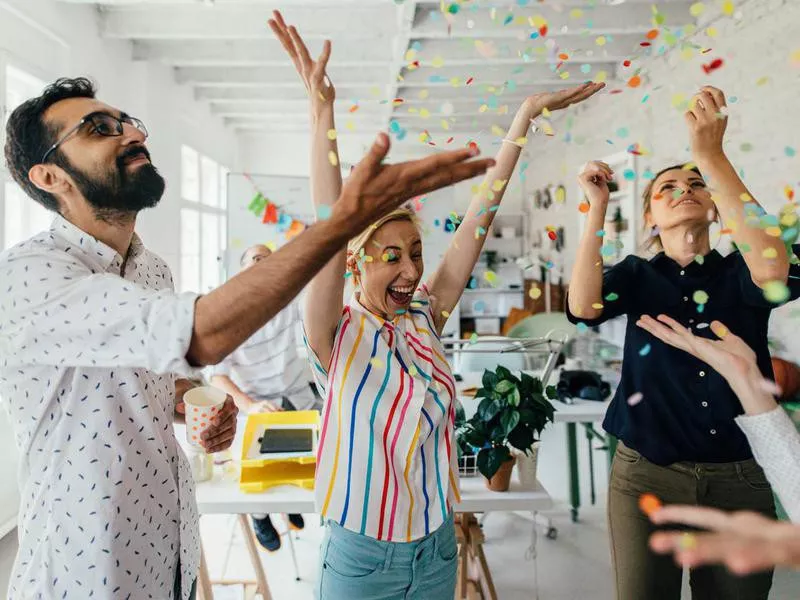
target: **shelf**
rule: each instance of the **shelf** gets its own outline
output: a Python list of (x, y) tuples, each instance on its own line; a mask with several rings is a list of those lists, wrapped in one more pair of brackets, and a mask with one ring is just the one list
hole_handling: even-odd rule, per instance
[(477, 314), (464, 314), (462, 313), (460, 318), (463, 319), (489, 318), (501, 318), (499, 319), (507, 318), (508, 314), (491, 313)]
[(464, 294), (469, 293), (473, 294), (482, 293), (524, 293), (524, 289), (520, 288), (512, 289), (486, 288), (468, 288), (464, 290)]

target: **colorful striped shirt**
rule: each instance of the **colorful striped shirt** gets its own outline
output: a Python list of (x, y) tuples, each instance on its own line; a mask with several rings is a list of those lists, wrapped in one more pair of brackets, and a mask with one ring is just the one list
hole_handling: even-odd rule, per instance
[(387, 322), (365, 309), (355, 296), (344, 309), (336, 333), (329, 370), (325, 369), (311, 351), (312, 369), (325, 399), (315, 481), (315, 497), (319, 513), (348, 529), (382, 541), (405, 542), (421, 538), (436, 530), (446, 519), (454, 504), (459, 502), (457, 456), (454, 429), (455, 405), (455, 383), (435, 328), (429, 304), (427, 288), (423, 285), (417, 291), (407, 313)]

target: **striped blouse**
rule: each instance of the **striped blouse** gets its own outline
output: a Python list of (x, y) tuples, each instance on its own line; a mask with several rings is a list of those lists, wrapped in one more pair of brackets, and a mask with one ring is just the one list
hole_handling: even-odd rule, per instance
[(344, 309), (337, 330), (328, 373), (312, 353), (312, 370), (326, 400), (317, 459), (315, 494), (317, 508), (322, 515), (355, 532), (383, 541), (406, 542), (421, 538), (436, 530), (446, 519), (454, 504), (459, 502), (457, 456), (454, 431), (455, 383), (441, 343), (436, 333), (428, 300), (427, 288), (423, 285), (417, 290), (408, 312), (388, 322), (366, 310), (354, 296)]

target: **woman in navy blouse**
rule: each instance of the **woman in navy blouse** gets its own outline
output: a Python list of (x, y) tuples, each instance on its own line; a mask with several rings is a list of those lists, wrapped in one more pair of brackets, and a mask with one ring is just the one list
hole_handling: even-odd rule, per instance
[[(743, 412), (727, 381), (700, 360), (665, 344), (635, 324), (642, 315), (668, 315), (701, 336), (711, 337), (709, 324), (716, 319), (725, 323), (754, 350), (763, 376), (773, 378), (767, 342), (769, 312), (778, 304), (800, 295), (800, 286), (789, 275), (790, 263), (777, 220), (767, 215), (747, 190), (721, 148), (728, 114), (722, 91), (705, 86), (693, 99), (685, 118), (690, 136), (693, 164), (672, 166), (659, 172), (644, 191), (643, 215), (653, 245), (662, 251), (649, 261), (632, 255), (604, 273), (600, 253), (612, 171), (602, 162), (589, 163), (578, 178), (590, 204), (586, 228), (579, 246), (567, 303), (569, 320), (593, 326), (620, 315), (628, 316), (621, 381), (604, 423), (605, 429), (620, 440), (611, 473), (608, 506), (610, 533), (618, 599), (623, 600), (679, 600), (683, 571), (668, 557), (651, 554), (646, 543), (653, 527), (637, 505), (642, 494), (651, 492), (667, 503), (704, 505), (726, 510), (753, 510), (774, 517), (775, 508), (770, 487), (734, 417)], [(767, 599), (771, 585), (772, 571), (738, 578), (721, 567), (701, 567), (690, 571), (693, 599)], [(719, 219), (739, 250), (724, 257), (710, 246), (709, 223)]]

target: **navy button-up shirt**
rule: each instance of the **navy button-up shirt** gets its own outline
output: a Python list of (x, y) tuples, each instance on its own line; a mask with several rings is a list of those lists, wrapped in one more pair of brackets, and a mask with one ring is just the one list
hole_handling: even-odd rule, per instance
[[(712, 250), (701, 263), (693, 262), (683, 268), (662, 252), (650, 260), (630, 256), (605, 272), (603, 279), (603, 314), (597, 319), (582, 319), (565, 310), (570, 321), (593, 326), (620, 315), (628, 316), (620, 383), (603, 423), (605, 429), (655, 464), (666, 465), (680, 461), (721, 463), (745, 460), (753, 456), (747, 440), (733, 419), (743, 412), (739, 401), (724, 378), (699, 359), (662, 342), (635, 324), (641, 315), (669, 315), (701, 337), (715, 338), (708, 325), (715, 320), (721, 321), (755, 351), (759, 367), (764, 376), (773, 379), (773, 374), (767, 343), (768, 320), (774, 305), (765, 298), (762, 290), (756, 286), (741, 254), (737, 251), (725, 257)], [(791, 300), (800, 296), (800, 265), (791, 265), (788, 285)], [(626, 399), (638, 392), (644, 396), (641, 402), (629, 405)]]

